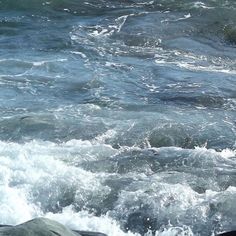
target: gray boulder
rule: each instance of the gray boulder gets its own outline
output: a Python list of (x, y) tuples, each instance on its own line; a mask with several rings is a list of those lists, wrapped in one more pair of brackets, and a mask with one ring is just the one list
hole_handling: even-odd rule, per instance
[(95, 232), (81, 231), (73, 231), (67, 228), (63, 225), (55, 221), (49, 219), (43, 218), (37, 218), (32, 220), (16, 226), (2, 225), (0, 227), (0, 236), (105, 236), (107, 235)]

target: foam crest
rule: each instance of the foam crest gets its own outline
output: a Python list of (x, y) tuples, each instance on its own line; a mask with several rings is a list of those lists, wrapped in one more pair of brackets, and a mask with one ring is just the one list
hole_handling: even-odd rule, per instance
[(27, 195), (25, 191), (27, 189), (18, 189), (14, 188), (4, 185), (0, 185), (0, 193), (1, 197), (0, 202), (0, 220), (1, 224), (15, 224), (22, 223), (31, 219), (41, 213), (40, 210), (35, 205), (28, 202), (26, 195)]
[[(84, 206), (97, 206), (110, 191), (109, 187), (102, 185), (103, 175), (99, 175), (84, 170), (71, 164), (69, 153), (75, 151), (69, 143), (59, 145), (48, 142), (38, 142), (34, 141), (26, 144), (7, 143), (3, 142), (0, 143), (0, 170), (1, 168), (0, 183), (1, 199), (0, 203), (2, 214), (1, 223), (8, 223), (15, 224), (29, 219), (38, 214), (38, 210), (34, 209), (39, 209), (45, 212), (50, 211), (58, 211), (64, 206), (74, 204), (79, 209)], [(79, 150), (77, 142), (77, 151)], [(82, 147), (87, 145), (83, 143)]]
[(51, 219), (56, 220), (63, 224), (64, 224), (73, 229), (78, 230), (89, 230), (102, 232), (108, 235), (109, 236), (138, 236), (138, 234), (134, 234), (130, 232), (125, 233), (121, 230), (119, 225), (116, 221), (105, 215), (99, 217), (92, 215), (85, 211), (78, 212), (74, 212), (72, 208), (68, 206), (68, 208), (63, 209), (63, 212), (59, 214), (55, 214), (49, 213), (45, 216)]

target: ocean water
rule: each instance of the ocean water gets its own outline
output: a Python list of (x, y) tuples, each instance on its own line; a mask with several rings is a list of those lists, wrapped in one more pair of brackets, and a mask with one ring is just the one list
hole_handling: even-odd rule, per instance
[(99, 231), (111, 236), (176, 236), (191, 235), (211, 236), (221, 232), (236, 229), (236, 29), (236, 0), (96, 0), (0, 0), (0, 224), (17, 224), (38, 216), (44, 216), (58, 221), (74, 229)]

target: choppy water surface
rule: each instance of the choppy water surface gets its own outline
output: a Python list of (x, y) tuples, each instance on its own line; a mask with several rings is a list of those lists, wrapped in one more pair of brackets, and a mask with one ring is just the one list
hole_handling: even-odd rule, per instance
[(38, 216), (48, 216), (76, 229), (102, 231), (110, 236), (159, 235), (195, 235), (208, 236), (236, 228), (236, 26), (236, 4), (234, 0), (223, 1), (155, 0), (150, 1), (138, 0), (17, 0), (0, 0), (0, 7), (0, 224), (16, 224)]

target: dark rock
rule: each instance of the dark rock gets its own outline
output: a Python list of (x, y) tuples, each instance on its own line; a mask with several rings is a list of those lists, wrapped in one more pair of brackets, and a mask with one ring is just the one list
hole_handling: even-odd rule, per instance
[(96, 232), (82, 231), (72, 230), (82, 236), (108, 236), (102, 233)]
[(83, 231), (74, 231), (67, 228), (63, 225), (55, 221), (49, 219), (43, 218), (37, 218), (32, 220), (16, 226), (4, 225), (0, 225), (0, 236), (107, 236), (104, 234), (95, 232)]
[(15, 226), (4, 226), (0, 228), (0, 236), (75, 236), (79, 236), (78, 232), (77, 234), (76, 234), (58, 222), (43, 218), (37, 218), (22, 224)]
[(218, 236), (236, 236), (236, 231), (229, 231), (231, 232), (227, 232), (216, 235)]
[(236, 27), (231, 25), (227, 25), (226, 27), (225, 25), (224, 31), (224, 35), (227, 41), (228, 40), (230, 43), (235, 44), (236, 44)]

